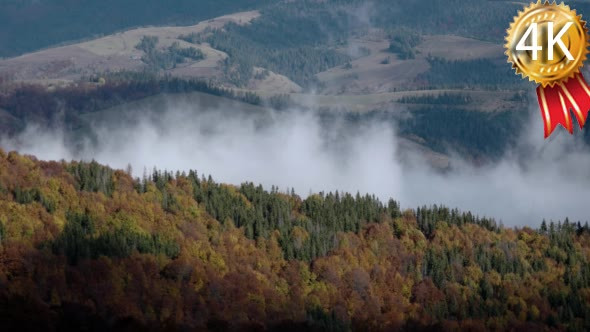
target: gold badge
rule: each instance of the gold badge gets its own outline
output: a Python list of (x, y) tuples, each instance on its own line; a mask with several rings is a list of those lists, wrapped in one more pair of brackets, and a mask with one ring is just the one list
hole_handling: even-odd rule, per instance
[(520, 10), (507, 31), (505, 48), (508, 61), (519, 75), (539, 84), (537, 92), (542, 115), (545, 123), (545, 137), (548, 137), (558, 124), (562, 124), (569, 132), (573, 134), (573, 127), (569, 110), (573, 110), (580, 126), (584, 125), (590, 105), (590, 89), (580, 72), (588, 53), (589, 39), (586, 24), (576, 12), (566, 5), (539, 1)]
[(525, 8), (515, 19), (508, 30), (506, 49), (509, 60), (518, 73), (543, 86), (553, 86), (556, 82), (574, 76), (583, 65), (587, 55), (588, 40), (585, 24), (577, 14), (566, 5), (539, 1)]

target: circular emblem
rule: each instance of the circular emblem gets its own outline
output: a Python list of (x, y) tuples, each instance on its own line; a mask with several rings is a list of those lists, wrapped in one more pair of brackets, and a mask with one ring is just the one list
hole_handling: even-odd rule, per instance
[(580, 16), (566, 5), (539, 1), (527, 7), (515, 17), (507, 32), (505, 49), (508, 60), (518, 74), (545, 87), (554, 85), (559, 82), (564, 81), (578, 73), (587, 57), (589, 42), (588, 31)]

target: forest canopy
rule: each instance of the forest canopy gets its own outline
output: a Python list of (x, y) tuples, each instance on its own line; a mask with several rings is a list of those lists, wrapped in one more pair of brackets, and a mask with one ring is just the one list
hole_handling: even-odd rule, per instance
[(442, 206), (427, 206), (405, 210), (393, 199), (383, 203), (374, 196), (339, 192), (313, 194), (304, 199), (291, 191), (285, 192), (248, 183), (237, 186), (222, 184), (194, 171), (184, 173), (155, 170), (139, 179), (93, 162), (43, 162), (32, 157), (0, 151), (0, 315), (4, 327), (31, 330), (101, 329), (136, 330), (170, 329), (225, 330), (229, 329), (347, 331), (353, 330), (418, 329), (455, 330), (459, 329), (584, 330), (590, 329), (590, 231), (588, 224), (571, 221), (543, 221), (540, 228), (507, 228), (490, 219)]

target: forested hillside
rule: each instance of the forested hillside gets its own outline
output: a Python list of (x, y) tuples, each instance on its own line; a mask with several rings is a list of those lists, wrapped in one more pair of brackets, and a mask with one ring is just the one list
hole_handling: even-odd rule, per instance
[(80, 119), (81, 115), (102, 110), (163, 93), (182, 93), (199, 92), (256, 105), (263, 103), (262, 99), (257, 95), (251, 92), (238, 92), (230, 90), (200, 79), (182, 79), (165, 76), (159, 76), (146, 72), (119, 72), (99, 77), (93, 77), (86, 81), (70, 86), (50, 90), (43, 86), (35, 84), (9, 84), (3, 85), (0, 80), (0, 111), (4, 110), (8, 117), (0, 125), (0, 129), (6, 135), (12, 135), (24, 129), (27, 125), (36, 124), (51, 128), (65, 127), (66, 132), (84, 127), (88, 135), (92, 129)]
[[(90, 78), (90, 82), (82, 82), (77, 85), (51, 89), (36, 84), (0, 85), (0, 117), (3, 113), (7, 116), (0, 121), (0, 130), (7, 136), (20, 134), (28, 125), (39, 125), (47, 129), (63, 128), (66, 136), (81, 139), (91, 137), (97, 126), (83, 119), (85, 114), (96, 113), (99, 118), (102, 111), (160, 94), (167, 94), (182, 101), (182, 93), (200, 92), (253, 105), (261, 105), (280, 110), (300, 109), (299, 105), (294, 105), (286, 94), (264, 98), (252, 92), (231, 90), (199, 79), (183, 79), (146, 73), (121, 72), (103, 76), (104, 83), (94, 83), (99, 77)], [(414, 117), (398, 119), (395, 114), (383, 111), (373, 111), (362, 114), (317, 111), (323, 124), (338, 123), (344, 118), (344, 124), (353, 126), (369, 125), (377, 121), (399, 127), (401, 135), (415, 135), (423, 138), (428, 147), (438, 152), (446, 153), (451, 150), (459, 152), (466, 156), (485, 157), (494, 160), (501, 158), (505, 152), (518, 139), (518, 130), (526, 119), (527, 113), (515, 111), (481, 112), (471, 109), (472, 100), (462, 94), (450, 95), (441, 94), (424, 97), (408, 97), (400, 99), (400, 103), (410, 106)], [(526, 96), (515, 93), (514, 99), (526, 102)], [(237, 106), (231, 112), (239, 112), (241, 107)], [(200, 107), (195, 107), (195, 111), (199, 113)]]
[(395, 200), (384, 203), (369, 194), (317, 193), (306, 198), (246, 183), (238, 187), (218, 183), (195, 172), (173, 173), (155, 170), (135, 180), (126, 172), (91, 163), (43, 162), (31, 157), (0, 151), (0, 324), (8, 330), (156, 330), (307, 330), (328, 331), (418, 329), (472, 329), (563, 330), (580, 331), (590, 329), (590, 231), (587, 225), (571, 222), (544, 222), (539, 230), (505, 228), (492, 220), (438, 206), (403, 211)]

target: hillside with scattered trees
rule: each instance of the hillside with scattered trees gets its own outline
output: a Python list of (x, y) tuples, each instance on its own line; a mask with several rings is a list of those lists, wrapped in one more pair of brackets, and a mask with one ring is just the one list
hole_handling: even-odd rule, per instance
[(9, 330), (178, 330), (302, 330), (325, 331), (424, 329), (449, 330), (496, 329), (578, 331), (590, 329), (590, 232), (587, 224), (570, 221), (544, 221), (540, 229), (506, 228), (489, 219), (441, 206), (403, 210), (394, 199), (383, 203), (372, 195), (341, 193), (316, 193), (305, 198), (273, 187), (268, 190), (249, 182), (238, 186), (222, 184), (194, 171), (184, 173), (155, 170), (139, 179), (96, 163), (39, 161), (32, 157), (0, 151), (0, 323)]
[(80, 1), (60, 0), (5, 0), (0, 3), (0, 57), (14, 56), (69, 41), (92, 38), (139, 26), (158, 25), (190, 25), (200, 21), (235, 12), (256, 8), (271, 3), (267, 0), (202, 0), (198, 1), (174, 0), (165, 1), (153, 0), (103, 0), (99, 1), (89, 0)]

